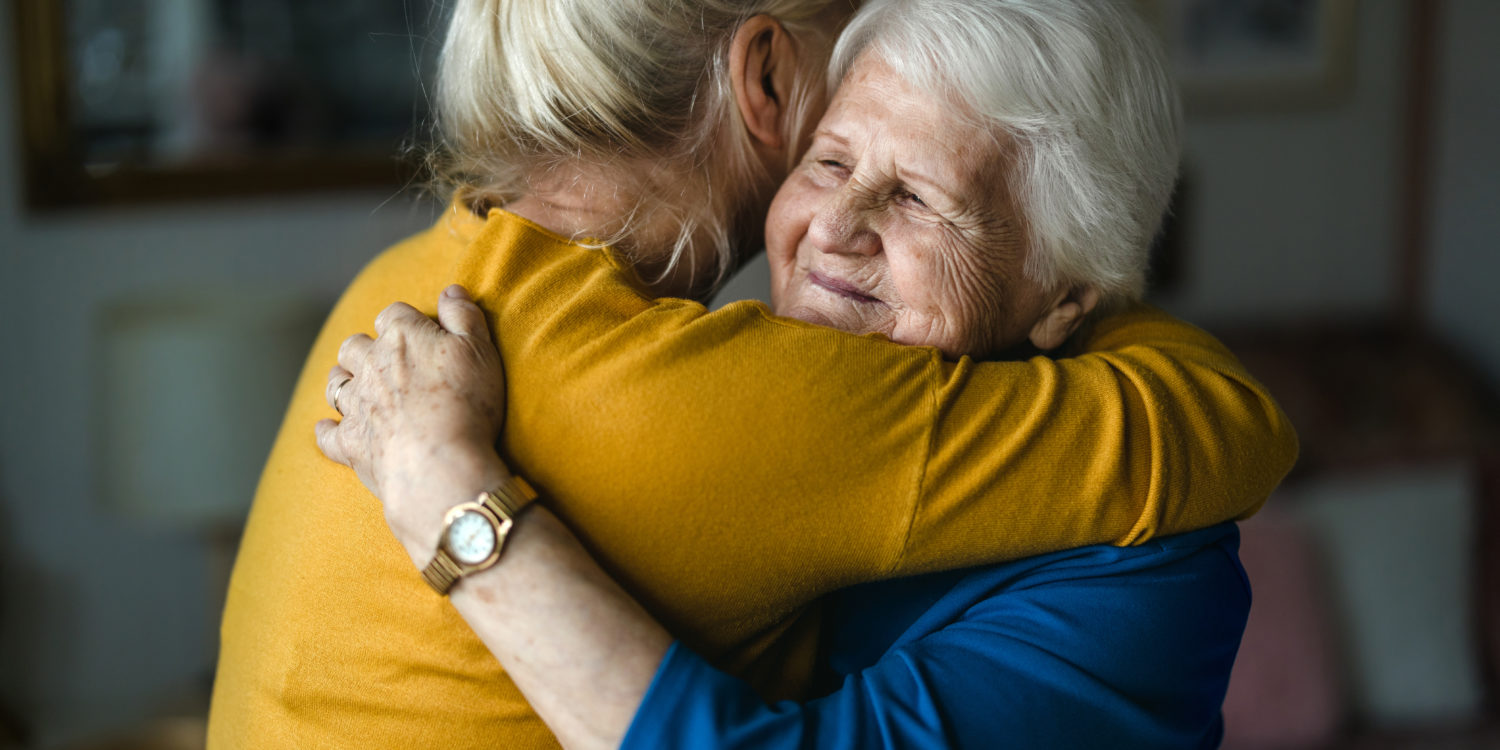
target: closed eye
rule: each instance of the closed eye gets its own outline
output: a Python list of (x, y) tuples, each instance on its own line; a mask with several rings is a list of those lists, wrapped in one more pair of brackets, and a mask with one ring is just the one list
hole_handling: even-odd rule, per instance
[(899, 190), (895, 195), (896, 201), (911, 204), (924, 209), (928, 209), (928, 205), (916, 194), (905, 190)]
[(817, 162), (822, 168), (840, 176), (847, 176), (851, 171), (848, 165), (836, 159), (819, 159)]

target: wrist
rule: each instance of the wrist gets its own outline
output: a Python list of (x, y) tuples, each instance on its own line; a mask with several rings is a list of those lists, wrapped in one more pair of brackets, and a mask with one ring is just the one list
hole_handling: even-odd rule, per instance
[(473, 500), (479, 493), (496, 487), (512, 475), (493, 448), (480, 449), (434, 449), (414, 463), (410, 469), (401, 470), (386, 483), (385, 508), (389, 525), (419, 568), (432, 558), (444, 526), (444, 515), (456, 505)]
[(512, 476), (481, 492), (472, 500), (456, 504), (445, 514), (443, 530), (433, 556), (422, 569), (422, 576), (437, 593), (447, 595), (461, 580), (490, 569), (500, 561), (517, 518), (538, 497), (536, 492), (523, 478)]
[(517, 582), (534, 581), (539, 567), (546, 568), (565, 558), (564, 550), (577, 542), (551, 511), (540, 503), (532, 503), (510, 531), (501, 563), (468, 576), (450, 593), (455, 602), (475, 596), (492, 604), (497, 601), (512, 601), (506, 594), (514, 594), (506, 587), (515, 586)]

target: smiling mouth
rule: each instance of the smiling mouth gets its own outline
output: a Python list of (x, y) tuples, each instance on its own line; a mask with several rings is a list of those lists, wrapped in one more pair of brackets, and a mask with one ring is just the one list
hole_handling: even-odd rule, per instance
[(815, 272), (809, 272), (808, 277), (811, 283), (844, 298), (857, 302), (868, 303), (882, 303), (880, 299), (864, 293), (848, 282), (823, 276)]

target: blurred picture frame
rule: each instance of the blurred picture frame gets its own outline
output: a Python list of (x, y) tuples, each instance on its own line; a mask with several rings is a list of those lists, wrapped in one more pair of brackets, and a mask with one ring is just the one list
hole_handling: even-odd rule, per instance
[(1353, 79), (1356, 0), (1136, 0), (1148, 20), (1159, 30), (1171, 57), (1189, 112), (1245, 111), (1314, 108), (1333, 104), (1346, 96)]
[(25, 205), (34, 211), (355, 188), (399, 190), (418, 174), (423, 127), (428, 123), (426, 83), (434, 66), (440, 2), (367, 3), (362, 0), (172, 0), (13, 0)]

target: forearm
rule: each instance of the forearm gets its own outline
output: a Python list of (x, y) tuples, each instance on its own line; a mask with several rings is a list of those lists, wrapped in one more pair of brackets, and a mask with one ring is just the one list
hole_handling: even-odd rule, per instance
[[(603, 571), (569, 531), (547, 508), (536, 504), (517, 519), (499, 563), (487, 571), (464, 578), (452, 591), (451, 602), (499, 661), (561, 743), (568, 748), (613, 748), (619, 745), (672, 639), (667, 632)], [(497, 457), (473, 479), (475, 487), (491, 486), (505, 474)]]
[[(980, 564), (1094, 543), (1133, 543), (1246, 515), (1262, 502), (1295, 456), (1295, 441), (1276, 407), (1224, 348), (1197, 330), (1157, 313), (1131, 313), (1084, 342), (1085, 355), (1064, 361), (945, 363), (933, 352), (768, 316), (755, 305), (733, 305), (712, 314), (689, 302), (645, 299), (598, 252), (558, 246), (539, 249), (537, 236), (509, 237), (506, 223), (493, 220), (458, 272), (489, 311), (511, 382), (504, 451), (515, 467), (552, 490), (558, 512), (608, 565), (670, 621), (693, 621), (726, 580), (753, 560), (770, 579), (798, 581), (797, 590), (819, 593), (862, 580), (929, 569)], [(804, 529), (839, 529), (847, 544), (820, 545), (817, 533), (774, 538), (756, 532), (764, 517), (796, 516)], [(709, 531), (680, 547), (682, 556), (641, 567), (638, 552), (670, 550), (678, 523)], [(645, 497), (673, 523), (642, 528), (615, 512)], [(1058, 514), (1031, 499), (1039, 485), (1072, 499)], [(911, 555), (915, 540), (947, 540)], [(654, 574), (662, 569), (688, 572), (670, 580)], [(702, 582), (685, 592), (682, 578)]]

